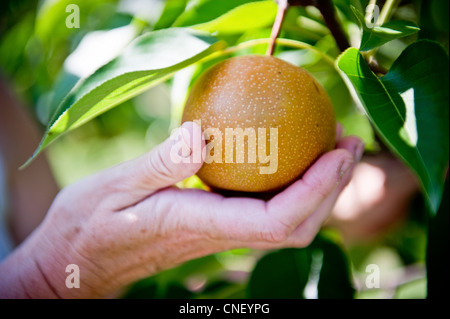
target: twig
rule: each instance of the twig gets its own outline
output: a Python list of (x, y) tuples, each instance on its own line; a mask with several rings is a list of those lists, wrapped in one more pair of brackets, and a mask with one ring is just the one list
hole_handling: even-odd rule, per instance
[(397, 0), (387, 0), (382, 9), (378, 18), (377, 25), (382, 25), (389, 19), (393, 12), (393, 11), (398, 4), (399, 1)]
[(343, 51), (350, 47), (348, 40), (339, 23), (336, 17), (336, 12), (333, 3), (329, 0), (287, 0), (289, 6), (307, 6), (311, 5), (316, 7), (321, 13), (326, 24), (334, 38), (340, 50)]
[[(378, 64), (378, 63), (375, 59), (376, 52), (378, 51), (378, 48), (375, 48), (367, 52), (365, 52), (364, 57), (372, 71), (379, 76), (385, 75), (389, 71), (384, 68)], [(382, 25), (389, 19), (397, 5), (399, 4), (399, 0), (387, 0), (384, 5), (378, 18), (374, 23), (378, 26)]]
[[(331, 66), (337, 71), (335, 61), (332, 57), (313, 46), (307, 43), (291, 39), (277, 38), (275, 43), (278, 45), (289, 47), (291, 48), (304, 49), (310, 50), (321, 56), (324, 60), (327, 63)], [(201, 61), (209, 60), (218, 56), (229, 54), (245, 48), (251, 47), (262, 44), (270, 43), (271, 39), (256, 39), (243, 42), (233, 47), (230, 47), (222, 51), (218, 51), (207, 57)]]
[(314, 0), (314, 4), (320, 11), (323, 17), (325, 22), (333, 36), (340, 50), (343, 51), (350, 47), (348, 40), (339, 23), (337, 20), (336, 15), (335, 9), (333, 3), (329, 0)]
[(277, 1), (278, 5), (278, 9), (277, 14), (272, 30), (270, 38), (271, 40), (268, 49), (266, 53), (268, 55), (273, 55), (275, 48), (276, 40), (278, 37), (280, 33), (282, 24), (287, 10), (289, 6), (288, 1), (286, 0), (279, 0)]
[(380, 76), (387, 74), (388, 70), (381, 66), (373, 57), (374, 56), (370, 56), (367, 60), (369, 68), (377, 75)]
[[(374, 17), (373, 16), (374, 10), (370, 10), (370, 11), (366, 9), (366, 12), (365, 19), (367, 22), (371, 22)], [(377, 0), (370, 0), (368, 5), (367, 8), (372, 7), (370, 8), (374, 8), (376, 6), (377, 2)], [(374, 23), (375, 25), (377, 21), (374, 21)]]

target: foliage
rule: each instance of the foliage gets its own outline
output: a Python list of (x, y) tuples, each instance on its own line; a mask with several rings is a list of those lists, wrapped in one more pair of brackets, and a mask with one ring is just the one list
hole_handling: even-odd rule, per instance
[[(61, 134), (76, 128), (104, 112), (126, 100), (159, 83), (175, 72), (196, 62), (224, 46), (216, 39), (207, 35), (183, 29), (172, 28), (165, 30), (157, 31), (140, 36), (128, 46), (120, 56), (100, 68), (87, 78), (80, 80), (59, 105), (49, 123), (47, 131), (43, 140), (35, 155), (43, 148), (49, 144)], [(177, 50), (178, 46), (183, 46), (185, 50)]]
[(334, 243), (319, 235), (310, 246), (302, 249), (285, 249), (270, 253), (261, 258), (251, 275), (248, 286), (248, 297), (257, 299), (260, 298), (301, 298), (349, 299), (353, 297), (354, 289), (349, 278), (349, 266), (346, 256), (340, 248)]
[[(417, 175), (422, 185), (425, 205), (412, 205), (413, 213), (400, 231), (370, 244), (341, 249), (340, 236), (332, 232), (320, 235), (308, 248), (282, 250), (269, 253), (245, 250), (225, 252), (190, 262), (137, 283), (127, 292), (126, 297), (169, 298), (279, 297), (304, 298), (307, 286), (320, 298), (365, 297), (357, 282), (358, 276), (364, 275), (364, 265), (382, 250), (382, 258), (401, 268), (425, 263), (426, 235), (430, 236), (426, 259), (429, 275), (429, 296), (436, 296), (440, 278), (445, 270), (439, 263), (439, 252), (449, 250), (440, 246), (449, 230), (440, 221), (448, 220), (448, 191), (443, 191), (448, 167), (449, 137), (448, 126), (448, 1), (396, 1), (389, 13), (390, 18), (372, 29), (366, 25), (364, 14), (368, 0), (333, 0), (339, 22), (353, 47), (341, 53), (319, 10), (311, 6), (290, 8), (286, 16), (275, 55), (308, 70), (319, 80), (331, 97), (339, 121), (344, 125), (346, 133), (358, 135), (365, 141), (367, 152), (376, 153), (385, 145)], [(81, 29), (65, 28), (67, 1), (42, 1), (38, 7), (35, 1), (5, 1), (0, 12), (0, 67), (13, 81), (16, 89), (33, 107), (33, 111), (46, 129), (41, 143), (34, 156), (55, 141), (49, 149), (50, 161), (61, 186), (99, 169), (132, 157), (159, 143), (178, 122), (190, 85), (202, 71), (218, 61), (234, 55), (265, 53), (277, 9), (272, 0), (152, 0), (138, 6), (133, 1), (97, 0), (77, 1), (81, 15)], [(109, 60), (96, 57), (92, 42), (101, 43)], [(183, 184), (201, 188), (201, 183), (193, 177)], [(79, 67), (91, 63), (83, 74)], [(120, 43), (115, 35), (126, 33)], [(373, 68), (373, 60), (379, 64), (377, 70)], [(313, 274), (319, 278), (311, 285)], [(424, 296), (420, 290), (415, 296)]]
[(351, 8), (355, 14), (359, 22), (359, 24), (362, 29), (362, 36), (361, 40), (360, 51), (367, 51), (372, 50), (390, 41), (410, 35), (415, 33), (420, 30), (418, 26), (414, 23), (409, 21), (395, 20), (397, 21), (389, 21), (379, 26), (376, 25), (369, 28), (366, 23), (365, 18), (360, 11), (359, 11), (352, 5)]
[(448, 87), (448, 57), (445, 51), (436, 43), (422, 40), (412, 44), (404, 50), (400, 56), (394, 63), (387, 74), (382, 77), (377, 77), (369, 68), (357, 49), (348, 49), (338, 60), (339, 67), (349, 78), (362, 102), (369, 117), (385, 141), (419, 176), (432, 211), (436, 212), (440, 204), (448, 161), (449, 144), (448, 135), (448, 102), (449, 98)]

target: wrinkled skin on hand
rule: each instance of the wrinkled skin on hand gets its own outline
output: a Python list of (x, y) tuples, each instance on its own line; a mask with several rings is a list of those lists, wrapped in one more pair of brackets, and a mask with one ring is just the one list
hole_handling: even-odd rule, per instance
[[(131, 282), (177, 265), (185, 261), (217, 252), (242, 247), (269, 249), (285, 247), (305, 247), (311, 242), (330, 213), (340, 193), (350, 179), (354, 164), (360, 160), (364, 147), (358, 138), (349, 137), (338, 140), (336, 149), (321, 156), (300, 179), (268, 201), (252, 198), (225, 197), (219, 194), (196, 189), (177, 189), (174, 184), (196, 173), (203, 163), (185, 163), (175, 164), (169, 157), (175, 140), (169, 139), (145, 155), (90, 176), (62, 190), (55, 199), (44, 221), (20, 247), (1, 264), (0, 295), (7, 297), (53, 298), (100, 298), (108, 296)], [(65, 270), (68, 264), (77, 264), (80, 269), (80, 289), (68, 289), (65, 284), (67, 274)], [(200, 128), (191, 121), (182, 125), (192, 134)]]

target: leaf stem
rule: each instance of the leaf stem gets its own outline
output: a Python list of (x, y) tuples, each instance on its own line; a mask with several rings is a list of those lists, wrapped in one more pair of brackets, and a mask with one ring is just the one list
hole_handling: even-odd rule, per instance
[[(378, 18), (374, 25), (380, 26), (384, 24), (391, 16), (393, 11), (398, 4), (400, 0), (387, 0), (382, 9)], [(378, 48), (373, 49), (367, 52), (363, 55), (372, 71), (378, 75), (385, 75), (387, 72), (387, 70), (380, 66), (376, 60), (375, 57)]]
[(287, 0), (280, 0), (276, 2), (278, 3), (278, 9), (275, 21), (272, 30), (270, 38), (271, 40), (268, 48), (266, 54), (270, 56), (273, 55), (275, 48), (276, 40), (278, 37), (280, 33), (282, 24), (284, 20), (285, 15), (289, 5)]
[[(331, 65), (335, 68), (335, 62), (333, 58), (327, 54), (321, 51), (315, 47), (307, 43), (291, 39), (277, 38), (275, 42), (279, 45), (294, 48), (303, 49), (307, 49), (312, 51), (320, 55), (327, 63)], [(271, 39), (258, 39), (246, 41), (239, 44), (233, 47), (228, 48), (220, 52), (220, 55), (227, 54), (246, 48), (251, 47), (262, 44), (270, 43)]]
[[(365, 19), (366, 23), (372, 21), (373, 17), (374, 10), (367, 10), (367, 8), (366, 9), (366, 14)], [(368, 7), (374, 8), (376, 6), (377, 0), (370, 0), (370, 1), (367, 7)], [(375, 25), (377, 21), (374, 21), (374, 23)]]
[(382, 25), (389, 19), (392, 14), (393, 11), (398, 4), (400, 2), (397, 0), (387, 0), (382, 9), (379, 16), (377, 21), (377, 25)]

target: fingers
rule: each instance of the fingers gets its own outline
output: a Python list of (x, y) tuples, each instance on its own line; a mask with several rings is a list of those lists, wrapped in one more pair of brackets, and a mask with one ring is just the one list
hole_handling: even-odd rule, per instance
[(354, 159), (352, 154), (345, 149), (337, 149), (322, 155), (308, 170), (301, 179), (296, 182), (268, 202), (268, 212), (273, 218), (289, 227), (296, 226), (319, 207), (319, 206), (339, 184), (346, 172), (351, 169)]
[(136, 171), (136, 183), (145, 185), (145, 190), (155, 190), (170, 186), (194, 174), (199, 170), (203, 163), (201, 152), (205, 144), (202, 135), (201, 128), (196, 124), (192, 122), (186, 122), (172, 133), (170, 138), (150, 152), (142, 157), (135, 167)]
[(355, 164), (361, 160), (362, 154), (363, 156), (365, 146), (361, 139), (355, 136), (349, 136), (342, 139), (337, 143), (336, 148), (339, 149), (344, 149), (352, 153), (354, 157), (355, 161), (354, 165)]
[(308, 246), (318, 233), (323, 223), (329, 216), (338, 198), (342, 191), (349, 182), (352, 175), (354, 166), (360, 161), (364, 150), (364, 144), (356, 137), (348, 137), (340, 140), (336, 147), (339, 149), (344, 149), (354, 154), (354, 162), (351, 169), (345, 174), (339, 184), (330, 194), (317, 208), (314, 212), (298, 225), (296, 227), (287, 237), (284, 241), (277, 243), (258, 242), (254, 244), (253, 248), (264, 249), (268, 249), (288, 247), (304, 247)]
[[(342, 148), (330, 152), (324, 155), (304, 174), (303, 178), (295, 183), (266, 203), (262, 201), (248, 198), (220, 198), (220, 202), (216, 205), (208, 204), (203, 210), (208, 211), (215, 216), (211, 219), (219, 222), (217, 233), (230, 234), (230, 238), (246, 241), (263, 241), (277, 244), (286, 240), (295, 228), (322, 205), (327, 199), (339, 186), (343, 182), (343, 178), (352, 170), (355, 159), (354, 153), (360, 143), (358, 138), (347, 138), (337, 145)], [(212, 212), (210, 207), (214, 207)]]
[(112, 203), (116, 210), (132, 205), (147, 197), (157, 190), (170, 186), (194, 174), (199, 170), (203, 163), (202, 153), (205, 143), (200, 127), (196, 124), (192, 122), (186, 122), (179, 128), (174, 131), (169, 138), (148, 153), (136, 159), (124, 163), (105, 172), (107, 188), (113, 193), (113, 199)]
[(177, 192), (171, 189), (171, 195), (159, 192), (157, 196), (166, 198), (162, 201), (171, 201), (172, 205), (171, 211), (177, 216), (177, 225), (189, 225), (198, 231), (203, 231), (210, 237), (227, 239), (249, 244), (259, 242), (273, 244), (279, 244), (285, 241), (298, 225), (319, 208), (336, 189), (350, 170), (354, 161), (354, 156), (350, 151), (354, 150), (359, 140), (355, 139), (347, 139), (342, 142), (345, 148), (332, 151), (322, 156), (307, 172), (302, 179), (298, 181), (268, 202), (250, 198), (225, 198), (219, 195), (200, 191), (186, 190)]
[(337, 196), (350, 173), (353, 163), (358, 157), (353, 155), (359, 143), (359, 139), (347, 138), (338, 143), (339, 148), (324, 155), (305, 173), (302, 179), (298, 181), (276, 196), (269, 202), (251, 198), (226, 198), (220, 195), (199, 190), (183, 190), (172, 188), (165, 189), (139, 203), (134, 209), (139, 219), (157, 231), (165, 234), (178, 233), (188, 233), (200, 235), (207, 239), (205, 244), (209, 241), (225, 241), (231, 243), (236, 247), (257, 247), (257, 245), (273, 246), (286, 244), (287, 240), (295, 229), (318, 209), (322, 209), (322, 213), (317, 215), (317, 219), (313, 226), (327, 216), (326, 208), (333, 205)]
[(346, 187), (350, 180), (352, 175), (354, 166), (359, 162), (364, 151), (364, 144), (356, 137), (348, 137), (341, 140), (336, 147), (341, 148), (353, 153), (354, 159), (354, 163), (352, 169), (347, 172), (343, 178), (340, 184), (318, 208), (318, 209), (295, 229), (283, 245), (287, 247), (303, 247), (308, 245), (314, 238), (324, 222), (330, 215), (335, 204), (342, 191)]

